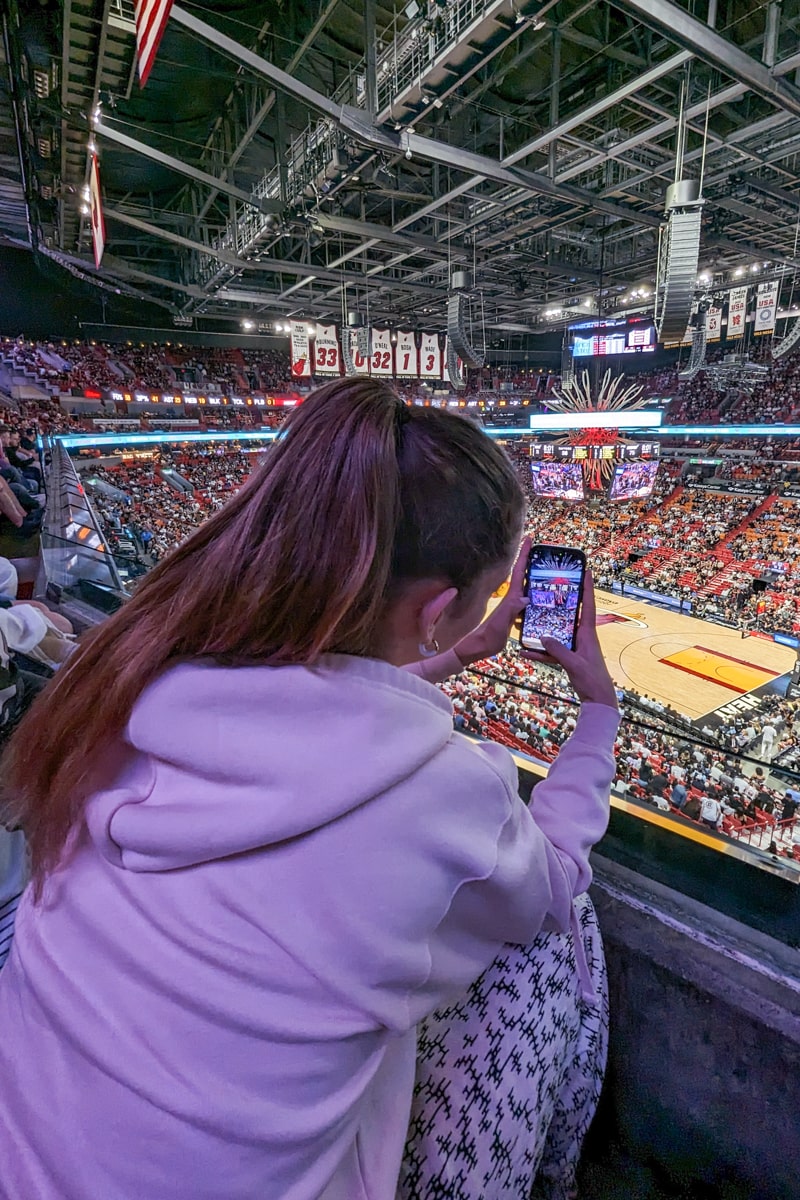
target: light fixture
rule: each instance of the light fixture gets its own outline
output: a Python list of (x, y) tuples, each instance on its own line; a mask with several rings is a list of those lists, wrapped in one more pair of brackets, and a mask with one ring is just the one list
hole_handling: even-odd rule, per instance
[(88, 204), (84, 203), (81, 206), (81, 213), (87, 217), (90, 213), (90, 208)]
[(753, 273), (757, 273), (760, 269), (759, 265), (754, 263), (751, 267), (751, 272)]
[(252, 330), (254, 327), (254, 322), (249, 319), (244, 319), (242, 322), (242, 328), (245, 330)]

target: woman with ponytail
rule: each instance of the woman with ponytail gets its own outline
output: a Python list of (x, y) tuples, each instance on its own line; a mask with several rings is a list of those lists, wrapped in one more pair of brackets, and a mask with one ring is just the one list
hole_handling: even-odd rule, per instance
[(394, 1200), (414, 1088), (416, 1025), (467, 993), (508, 942), (528, 947), (546, 928), (576, 943), (576, 971), (585, 975), (575, 902), (590, 880), (588, 851), (605, 830), (618, 714), (614, 690), (598, 649), (589, 589), (576, 652), (556, 650), (583, 704), (577, 726), (530, 810), (521, 802), (509, 753), (453, 733), (449, 700), (427, 680), (501, 647), (516, 609), (476, 631), (490, 595), (509, 574), (520, 542), (525, 503), (510, 463), (481, 429), (445, 411), (405, 407), (388, 387), (367, 379), (342, 379), (320, 389), (294, 413), (263, 464), (236, 496), (151, 573), (130, 602), (87, 637), (25, 717), (4, 761), (10, 816), (28, 837), (33, 879), (20, 904), (12, 952), (0, 975), (0, 1198), (11, 1200)]

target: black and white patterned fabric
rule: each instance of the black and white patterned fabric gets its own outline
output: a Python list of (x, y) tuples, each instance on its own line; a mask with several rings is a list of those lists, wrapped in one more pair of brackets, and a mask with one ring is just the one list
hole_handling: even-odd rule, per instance
[(22, 833), (17, 831), (9, 831), (0, 826), (0, 968), (4, 964), (9, 954), (13, 937), (15, 916), (27, 879), (27, 857), (24, 839)]
[(582, 993), (572, 934), (541, 934), (530, 946), (507, 946), (459, 1003), (436, 1012), (420, 1026), (412, 1113), (397, 1200), (566, 1200), (575, 1195), (575, 1176), (582, 1143), (596, 1108), (605, 1068), (608, 1036), (608, 993), (602, 941), (594, 908), (587, 894), (574, 901), (595, 996), (591, 1001)]

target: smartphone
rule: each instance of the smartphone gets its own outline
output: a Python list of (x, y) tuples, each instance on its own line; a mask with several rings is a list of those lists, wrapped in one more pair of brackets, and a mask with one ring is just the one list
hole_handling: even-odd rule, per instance
[(542, 636), (556, 639), (571, 649), (575, 649), (575, 641), (586, 572), (586, 556), (582, 551), (574, 548), (542, 544), (531, 547), (525, 579), (525, 589), (528, 600), (523, 616), (520, 642), (525, 649), (543, 650)]

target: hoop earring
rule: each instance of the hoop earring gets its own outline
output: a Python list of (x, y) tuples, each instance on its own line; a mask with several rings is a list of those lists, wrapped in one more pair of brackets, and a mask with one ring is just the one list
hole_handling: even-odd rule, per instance
[(422, 658), (432, 658), (440, 653), (440, 648), (438, 642), (434, 637), (426, 643), (419, 643), (418, 649)]

